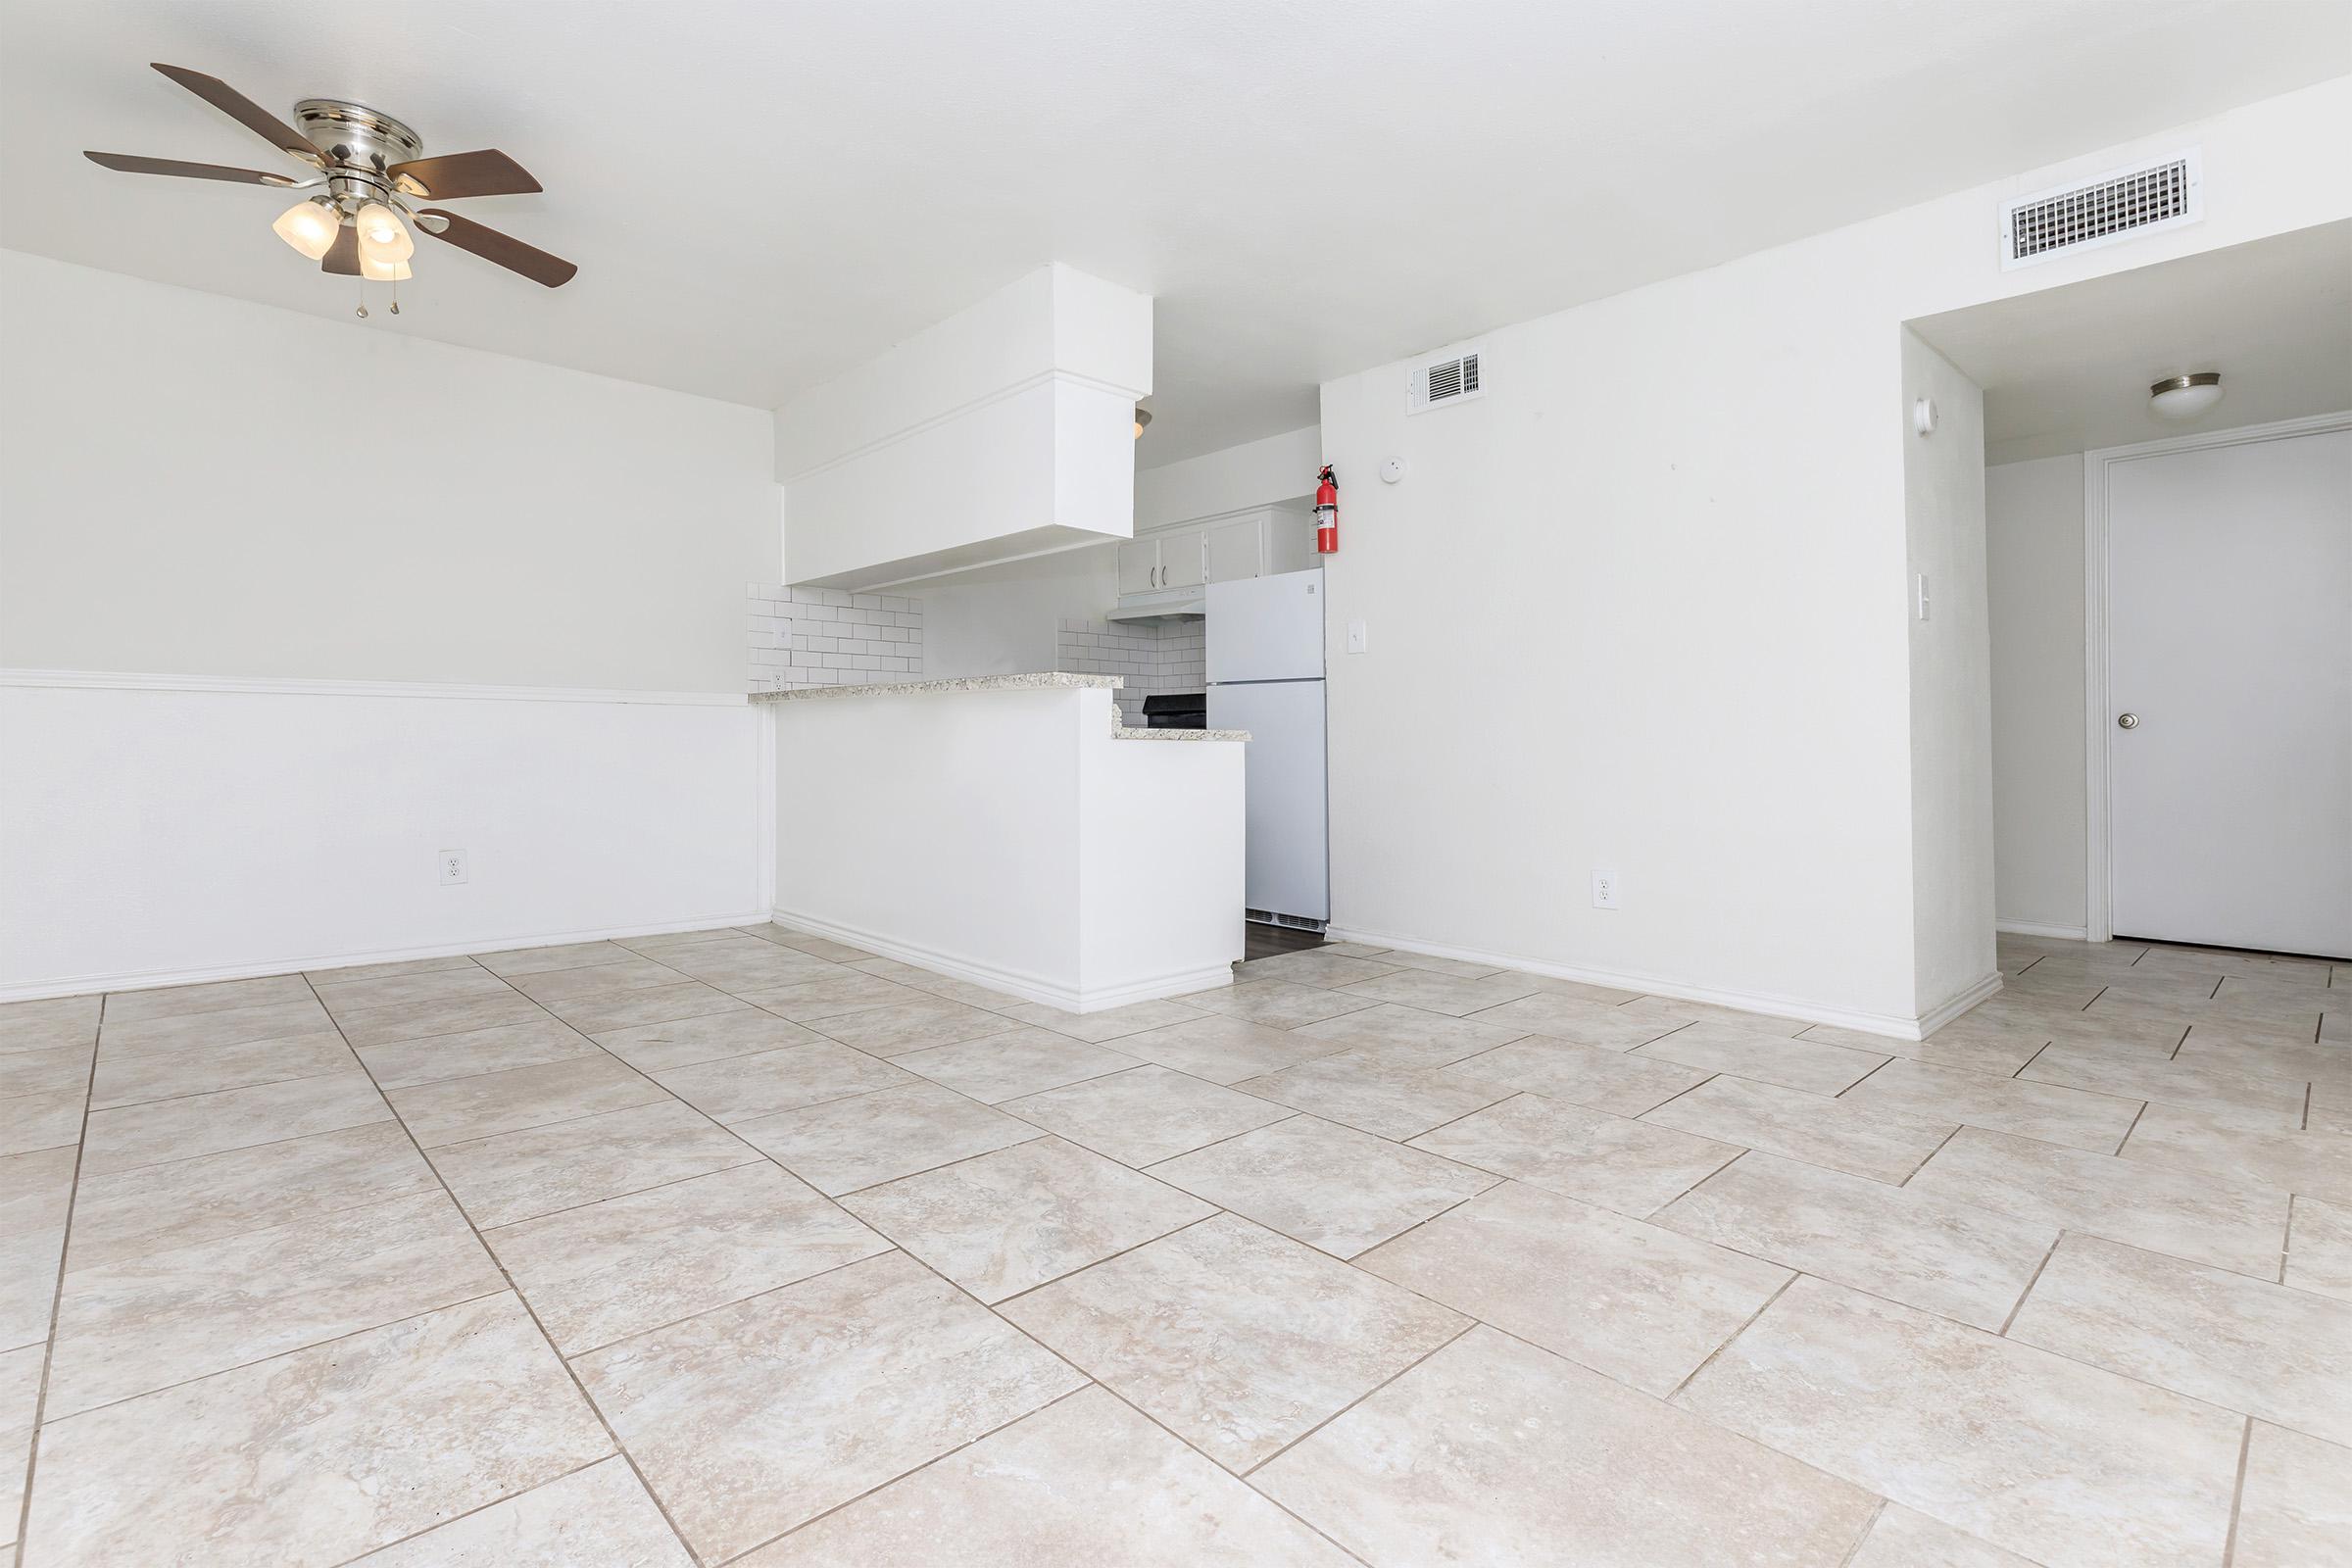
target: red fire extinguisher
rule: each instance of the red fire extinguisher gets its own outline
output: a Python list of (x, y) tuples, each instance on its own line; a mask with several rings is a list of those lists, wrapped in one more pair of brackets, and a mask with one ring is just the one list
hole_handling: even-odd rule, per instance
[(1321, 468), (1315, 497), (1314, 512), (1316, 519), (1316, 552), (1321, 555), (1336, 554), (1339, 548), (1338, 521), (1338, 489), (1333, 467), (1327, 465)]

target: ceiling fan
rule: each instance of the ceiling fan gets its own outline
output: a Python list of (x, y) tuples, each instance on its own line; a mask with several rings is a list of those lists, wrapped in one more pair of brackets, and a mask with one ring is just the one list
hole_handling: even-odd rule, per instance
[(292, 108), (298, 130), (214, 76), (158, 62), (153, 69), (224, 113), (313, 172), (306, 177), (225, 166), (90, 151), (84, 156), (113, 171), (318, 191), (279, 216), (272, 230), (325, 272), (394, 282), (408, 278), (415, 246), (407, 224), (552, 289), (571, 280), (577, 266), (457, 214), (417, 203), (541, 191), (541, 185), (511, 157), (494, 149), (423, 158), (421, 139), (405, 123), (354, 101), (306, 98)]

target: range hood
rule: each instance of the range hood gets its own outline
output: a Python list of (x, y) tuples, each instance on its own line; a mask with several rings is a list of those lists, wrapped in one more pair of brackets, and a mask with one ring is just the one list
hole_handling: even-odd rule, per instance
[(1121, 603), (1104, 613), (1105, 620), (1117, 622), (1173, 620), (1203, 617), (1205, 613), (1205, 600), (1204, 591), (1178, 592), (1165, 600), (1144, 603)]

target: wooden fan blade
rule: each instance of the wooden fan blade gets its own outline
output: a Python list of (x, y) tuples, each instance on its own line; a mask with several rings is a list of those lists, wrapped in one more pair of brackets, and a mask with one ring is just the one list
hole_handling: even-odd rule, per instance
[(152, 68), (233, 119), (283, 151), (315, 167), (323, 167), (324, 159), (317, 146), (301, 133), (215, 76), (167, 64), (151, 63)]
[(339, 228), (334, 242), (321, 261), (321, 271), (346, 275), (361, 275), (359, 243), (356, 225), (347, 223)]
[(421, 219), (433, 219), (445, 225), (438, 230), (419, 223), (424, 232), (474, 254), (550, 288), (560, 287), (577, 274), (577, 266), (489, 227), (438, 209), (423, 209), (416, 215)]
[(304, 183), (294, 176), (232, 167), (156, 158), (86, 151), (84, 156), (102, 167), (119, 172), (254, 184), (284, 188)]
[(518, 164), (505, 153), (493, 149), (421, 159), (390, 166), (387, 172), (404, 193), (433, 201), (496, 195), (540, 192), (544, 187)]

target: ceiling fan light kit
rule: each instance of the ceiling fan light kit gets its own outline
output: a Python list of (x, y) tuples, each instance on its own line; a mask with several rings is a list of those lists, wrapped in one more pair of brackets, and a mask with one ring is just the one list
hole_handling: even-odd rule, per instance
[[(130, 155), (86, 152), (92, 163), (120, 172), (316, 191), (279, 215), (270, 227), (288, 246), (329, 273), (394, 283), (411, 278), (416, 229), (552, 289), (576, 276), (576, 266), (467, 219), (412, 203), (542, 191), (536, 179), (504, 152), (488, 150), (425, 158), (420, 137), (405, 123), (360, 103), (312, 97), (294, 105), (295, 125), (279, 120), (218, 78), (159, 62), (152, 67), (309, 169), (306, 176)], [(356, 314), (368, 316), (364, 295)]]

